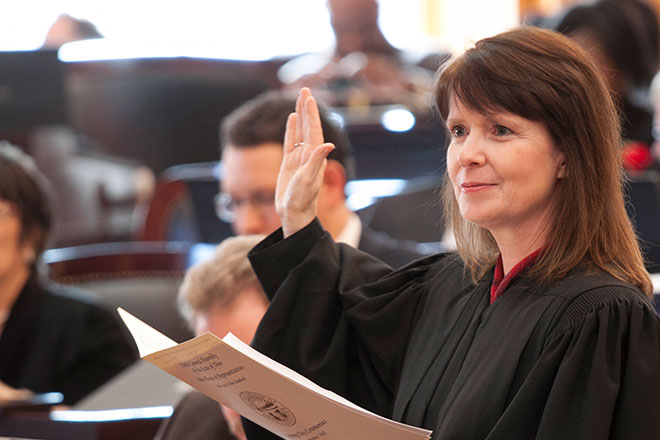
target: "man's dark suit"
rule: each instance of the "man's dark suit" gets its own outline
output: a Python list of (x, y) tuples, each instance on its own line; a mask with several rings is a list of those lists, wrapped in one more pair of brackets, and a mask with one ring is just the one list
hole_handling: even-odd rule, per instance
[(191, 391), (182, 398), (169, 420), (161, 426), (155, 439), (160, 440), (236, 440), (231, 434), (221, 411), (218, 403), (198, 391)]

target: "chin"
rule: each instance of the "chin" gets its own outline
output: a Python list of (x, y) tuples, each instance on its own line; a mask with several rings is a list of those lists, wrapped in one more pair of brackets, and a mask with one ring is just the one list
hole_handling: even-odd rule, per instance
[(467, 221), (475, 224), (482, 228), (486, 228), (488, 224), (492, 223), (492, 216), (488, 215), (482, 212), (476, 212), (473, 210), (467, 210), (465, 211), (461, 211), (461, 216)]

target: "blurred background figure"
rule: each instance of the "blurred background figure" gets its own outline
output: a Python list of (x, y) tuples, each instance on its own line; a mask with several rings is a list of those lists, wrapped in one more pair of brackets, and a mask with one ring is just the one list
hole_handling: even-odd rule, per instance
[(588, 51), (608, 81), (610, 89), (615, 96), (621, 116), (622, 134), (625, 141), (624, 150), (624, 164), (628, 170), (641, 170), (651, 168), (654, 162), (650, 152), (650, 147), (652, 143), (653, 109), (648, 95), (651, 82), (658, 68), (658, 24), (652, 8), (640, 0), (601, 0), (594, 3), (576, 5), (565, 12), (555, 26), (556, 30), (572, 38)]
[[(281, 226), (275, 208), (274, 201), (277, 178), (283, 156), (283, 141), (287, 118), (295, 108), (295, 99), (283, 92), (268, 92), (246, 103), (237, 109), (224, 120), (221, 127), (222, 165), (220, 184), (220, 193), (216, 198), (216, 210), (221, 219), (231, 223), (234, 232), (239, 235), (254, 234), (269, 234)], [(357, 214), (350, 210), (346, 203), (345, 186), (353, 175), (354, 162), (350, 144), (346, 135), (329, 117), (322, 109), (321, 120), (326, 141), (335, 144), (336, 148), (329, 156), (319, 200), (319, 218), (324, 227), (336, 240), (350, 245), (378, 257), (394, 267), (398, 267), (422, 256), (414, 242), (394, 239), (382, 232), (375, 231), (363, 224)]]
[[(247, 258), (248, 253), (264, 236), (241, 236), (228, 238), (218, 246), (212, 258), (189, 269), (179, 290), (179, 306), (182, 314), (197, 336), (209, 332), (222, 337), (231, 332), (246, 343), (250, 343), (260, 321), (268, 306), (268, 301)], [(160, 440), (177, 440), (181, 439), (194, 440), (245, 440), (239, 415), (229, 408), (222, 407), (215, 401), (196, 391), (192, 391), (182, 398), (171, 418), (162, 426), (156, 438)]]
[(406, 60), (405, 53), (391, 45), (385, 38), (379, 27), (378, 20), (378, 4), (376, 0), (328, 0), (327, 4), (330, 14), (331, 23), (335, 38), (334, 52), (330, 54), (305, 55), (286, 64), (280, 69), (280, 78), (290, 89), (299, 90), (303, 85), (312, 88), (325, 104), (330, 105), (352, 106), (397, 103), (406, 105), (414, 110), (428, 111), (430, 100), (429, 94), (432, 87), (432, 72)]
[(652, 155), (656, 161), (660, 162), (660, 72), (657, 72), (651, 84), (649, 94), (650, 99), (653, 106), (654, 112), (653, 127), (652, 132), (653, 136)]
[(36, 168), (32, 159), (13, 146), (3, 142), (0, 146), (0, 380), (11, 388), (28, 390), (35, 393), (62, 392), (65, 405), (74, 404), (137, 359), (137, 351), (132, 339), (116, 313), (106, 309), (81, 291), (52, 284), (40, 276), (37, 270), (41, 255), (49, 240), (49, 234), (53, 220), (49, 184)]
[(94, 24), (87, 20), (75, 18), (67, 14), (61, 14), (49, 28), (46, 35), (43, 45), (43, 49), (54, 49), (58, 48), (64, 44), (75, 41), (91, 39), (103, 38), (103, 36)]

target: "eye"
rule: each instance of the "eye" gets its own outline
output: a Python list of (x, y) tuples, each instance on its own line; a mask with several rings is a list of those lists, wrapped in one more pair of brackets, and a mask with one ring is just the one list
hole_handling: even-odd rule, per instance
[(464, 136), (466, 131), (464, 127), (458, 125), (450, 128), (450, 132), (453, 137), (460, 137)]
[(271, 192), (259, 191), (252, 196), (252, 200), (255, 204), (263, 206), (266, 205), (273, 204), (275, 199), (275, 191)]
[(495, 132), (496, 136), (504, 136), (512, 134), (512, 130), (504, 126), (500, 125), (496, 125), (495, 128)]

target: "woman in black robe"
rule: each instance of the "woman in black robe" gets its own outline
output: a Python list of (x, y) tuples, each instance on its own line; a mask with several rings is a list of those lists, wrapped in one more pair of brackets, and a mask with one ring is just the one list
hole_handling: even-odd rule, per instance
[(0, 142), (0, 386), (4, 391), (0, 397), (0, 401), (26, 398), (32, 393), (61, 392), (64, 405), (73, 405), (130, 365), (138, 358), (137, 347), (117, 313), (89, 294), (71, 287), (53, 283), (39, 273), (40, 257), (48, 243), (53, 220), (49, 184), (28, 155), (6, 142)]
[[(652, 286), (623, 202), (618, 116), (603, 78), (583, 50), (566, 38), (549, 30), (520, 28), (485, 39), (443, 68), (437, 80), (436, 102), (450, 134), (444, 194), (446, 217), (457, 239), (458, 253), (426, 257), (396, 271), (364, 253), (333, 242), (314, 217), (325, 157), (333, 147), (324, 143), (313, 96), (303, 88), (296, 112), (290, 116), (285, 144), (285, 158), (278, 182), (277, 207), (283, 226), (252, 250), (251, 261), (272, 302), (253, 341), (255, 348), (366, 408), (399, 421), (433, 430), (433, 439), (648, 439), (660, 437), (660, 322), (651, 305)], [(249, 439), (276, 438), (248, 421), (245, 429)]]

